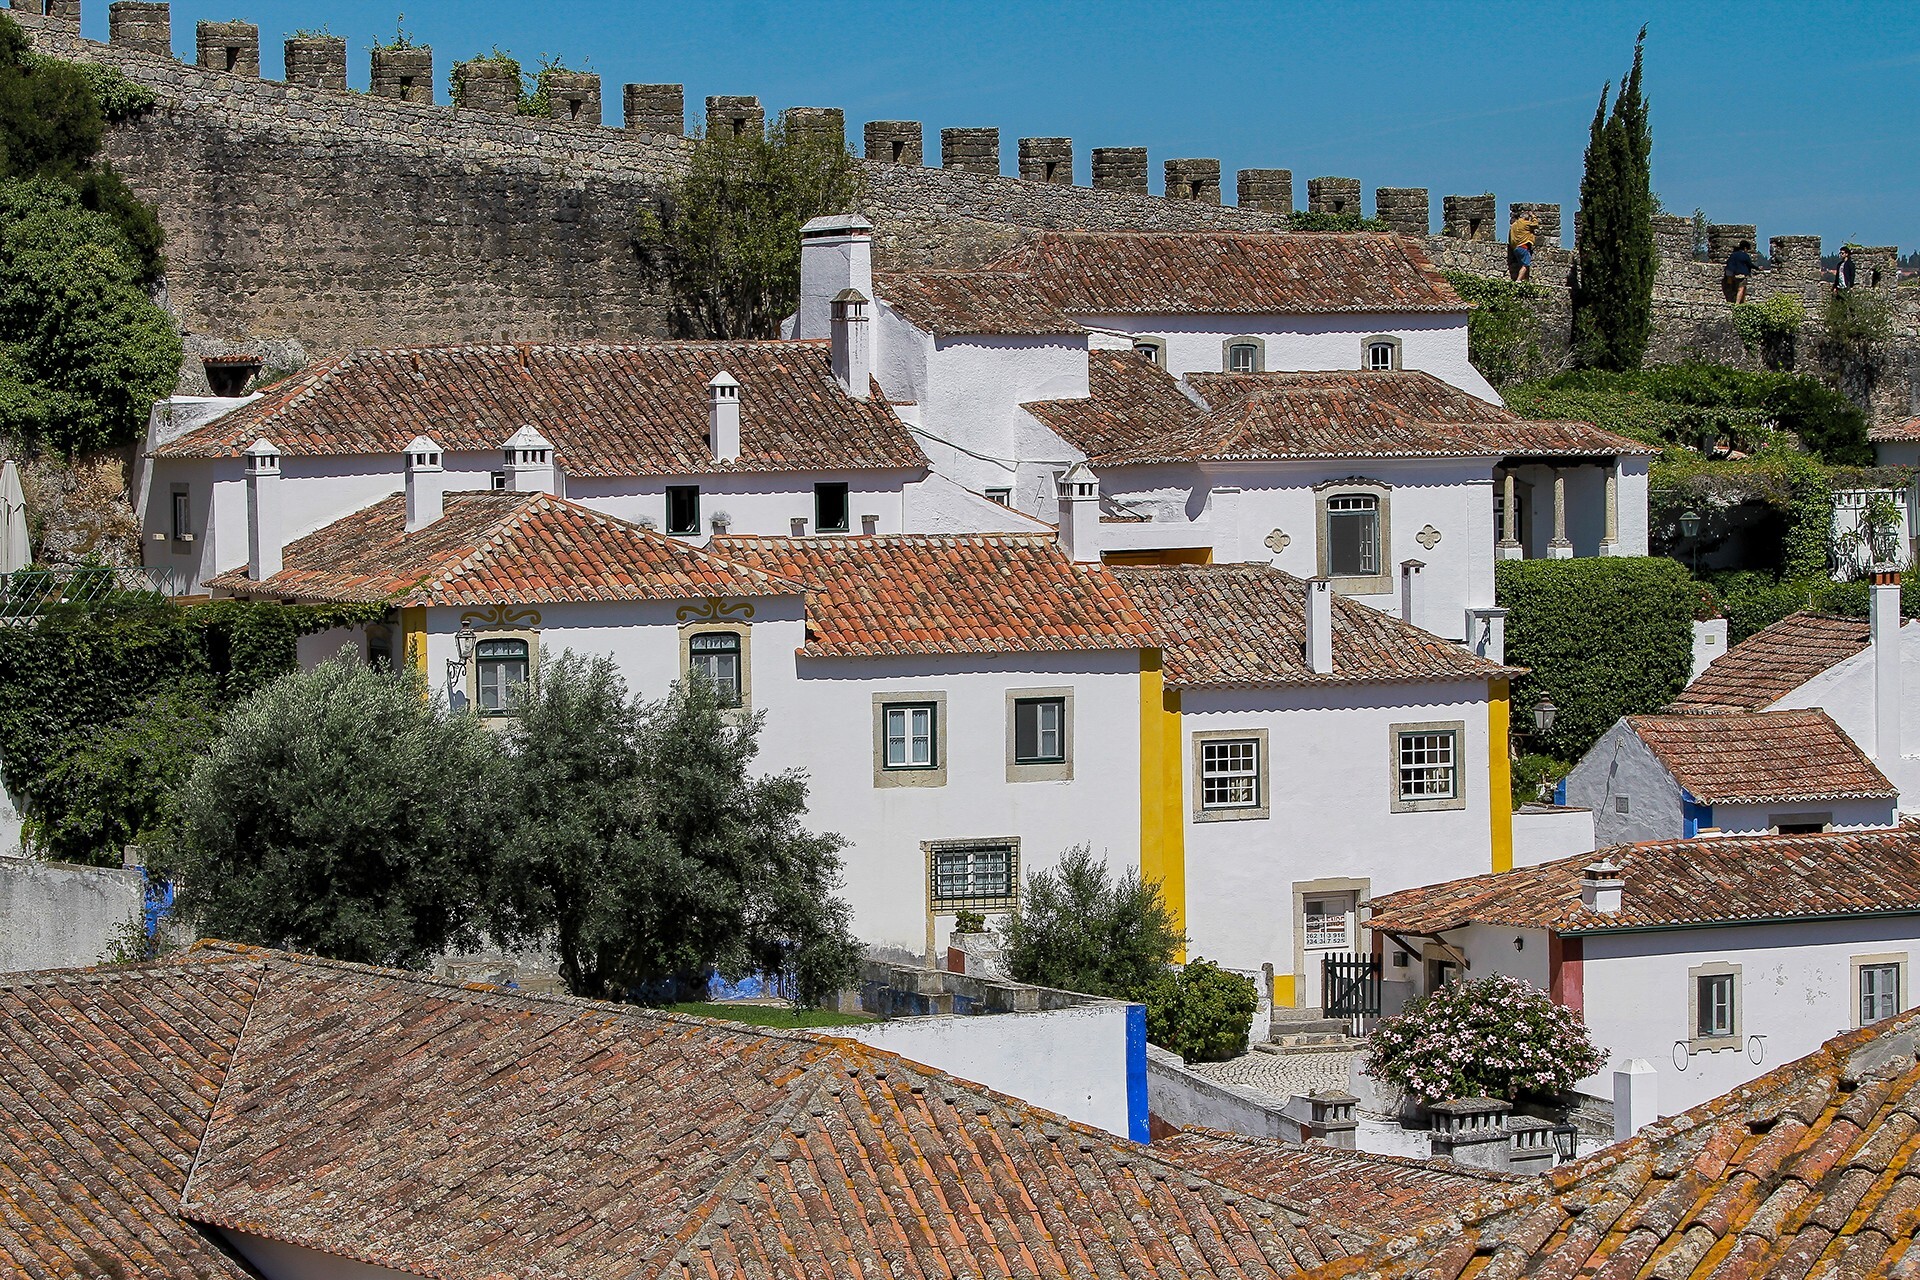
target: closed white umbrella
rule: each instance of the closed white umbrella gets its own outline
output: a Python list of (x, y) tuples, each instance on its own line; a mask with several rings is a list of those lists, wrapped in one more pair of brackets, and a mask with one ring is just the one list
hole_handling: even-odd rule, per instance
[(32, 562), (23, 489), (16, 464), (9, 460), (0, 466), (0, 573), (9, 573), (29, 566)]

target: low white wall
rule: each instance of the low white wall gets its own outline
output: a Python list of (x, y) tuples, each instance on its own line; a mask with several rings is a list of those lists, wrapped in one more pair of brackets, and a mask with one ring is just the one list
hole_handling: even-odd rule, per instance
[(114, 929), (143, 911), (145, 886), (140, 870), (90, 867), (25, 859), (0, 858), (0, 973), (91, 965), (99, 962)]
[(834, 1032), (971, 1081), (1121, 1137), (1130, 1137), (1128, 1022), (1129, 1005), (1114, 1001), (1052, 1011), (904, 1018), (838, 1029)]
[(1527, 805), (1513, 814), (1513, 858), (1515, 867), (1532, 866), (1596, 849), (1594, 815), (1590, 809), (1543, 805)]
[(1245, 1135), (1295, 1143), (1304, 1141), (1302, 1125), (1269, 1096), (1250, 1089), (1204, 1077), (1188, 1069), (1180, 1056), (1150, 1044), (1146, 1049), (1149, 1110), (1155, 1120), (1176, 1127), (1200, 1126)]

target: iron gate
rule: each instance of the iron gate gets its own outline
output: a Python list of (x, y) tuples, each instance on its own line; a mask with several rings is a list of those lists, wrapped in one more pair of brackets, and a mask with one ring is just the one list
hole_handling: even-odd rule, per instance
[(1380, 1015), (1382, 998), (1382, 965), (1380, 959), (1374, 956), (1349, 953), (1326, 953), (1322, 959), (1322, 991), (1324, 1016), (1331, 1018), (1376, 1017)]

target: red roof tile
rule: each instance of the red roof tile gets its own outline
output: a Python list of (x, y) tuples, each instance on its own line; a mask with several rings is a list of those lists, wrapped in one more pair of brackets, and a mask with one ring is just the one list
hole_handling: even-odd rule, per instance
[(715, 554), (773, 575), (807, 583), (808, 640), (801, 653), (808, 656), (854, 656), (1132, 649), (1154, 646), (1156, 637), (1109, 569), (1069, 562), (1050, 535), (983, 534), (789, 538), (717, 537), (708, 546)]
[(1821, 709), (1701, 716), (1628, 716), (1626, 721), (1674, 777), (1695, 798), (1707, 804), (1747, 804), (1863, 798), (1896, 798), (1897, 789), (1843, 730)]
[(1160, 637), (1166, 684), (1176, 687), (1294, 686), (1417, 681), (1479, 680), (1520, 674), (1519, 669), (1503, 667), (1385, 613), (1339, 597), (1333, 599), (1333, 671), (1324, 675), (1312, 671), (1305, 662), (1305, 582), (1273, 566), (1254, 564), (1219, 565), (1114, 567), (1111, 571)]
[(1868, 620), (1796, 612), (1732, 646), (1692, 681), (1666, 710), (1682, 714), (1712, 714), (1761, 711), (1832, 666), (1865, 650), (1870, 640)]
[[(247, 404), (153, 451), (156, 457), (231, 457), (264, 436), (288, 456), (399, 455), (415, 436), (427, 435), (449, 451), (496, 451), (519, 426), (532, 424), (556, 444), (556, 460), (574, 477), (602, 477), (860, 469), (925, 469), (926, 459), (878, 389), (864, 402), (848, 397), (833, 379), (826, 342), (732, 342), (607, 344), (507, 344), (359, 350), (309, 367)], [(708, 380), (724, 369), (741, 383), (741, 454), (735, 462), (715, 463), (708, 444)]]
[(1087, 332), (1074, 318), (1053, 304), (1025, 274), (993, 271), (954, 270), (882, 273), (875, 276), (875, 291), (884, 303), (922, 329), (937, 336), (1000, 335), (1075, 335)]
[(1090, 397), (1033, 403), (1024, 408), (1103, 467), (1174, 462), (1393, 457), (1584, 457), (1652, 454), (1651, 448), (1585, 423), (1528, 421), (1420, 371), (1321, 371), (1186, 375), (1185, 382), (1205, 403), (1197, 406), (1170, 376), (1130, 353), (1103, 350), (1090, 353)]
[(1916, 1261), (1915, 1226), (1920, 1220), (1920, 1171), (1913, 1164), (1920, 1107), (1920, 1010), (1837, 1037), (1818, 1050), (1721, 1097), (1650, 1125), (1639, 1134), (1530, 1182), (1478, 1199), (1370, 1251), (1311, 1273), (1315, 1280), (1463, 1280), (1467, 1277), (1594, 1277), (1598, 1280), (1840, 1280), (1912, 1275)]
[(1920, 442), (1920, 417), (1913, 417), (1900, 422), (1871, 427), (1869, 433), (1869, 440), (1876, 443), (1883, 442)]
[(550, 495), (493, 491), (446, 494), (442, 519), (411, 534), (405, 531), (405, 496), (396, 494), (287, 545), (281, 572), (259, 583), (249, 579), (244, 568), (223, 573), (206, 584), (239, 595), (312, 601), (361, 602), (391, 601), (397, 605), (522, 604), (627, 600), (674, 600), (799, 594), (799, 586), (724, 560), (688, 544)]
[(1812, 917), (1920, 913), (1920, 826), (1909, 823), (1893, 830), (1707, 838), (1622, 845), (1605, 851), (1624, 872), (1623, 908), (1606, 914), (1584, 908), (1579, 890), (1583, 869), (1597, 859), (1590, 853), (1548, 863), (1403, 890), (1372, 899), (1370, 927), (1430, 935), (1476, 922), (1501, 927), (1552, 929), (1568, 933), (1627, 931), (1666, 926), (1712, 925)]

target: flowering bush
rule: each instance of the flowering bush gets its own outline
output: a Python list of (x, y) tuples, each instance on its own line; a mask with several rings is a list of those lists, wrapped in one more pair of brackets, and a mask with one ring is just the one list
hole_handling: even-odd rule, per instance
[(1547, 993), (1517, 978), (1497, 975), (1479, 981), (1452, 981), (1430, 996), (1413, 1000), (1401, 1015), (1381, 1022), (1368, 1038), (1367, 1075), (1402, 1086), (1423, 1104), (1475, 1095), (1512, 1100), (1525, 1096), (1552, 1096), (1601, 1068), (1607, 1053), (1592, 1043), (1580, 1013), (1554, 1003)]

